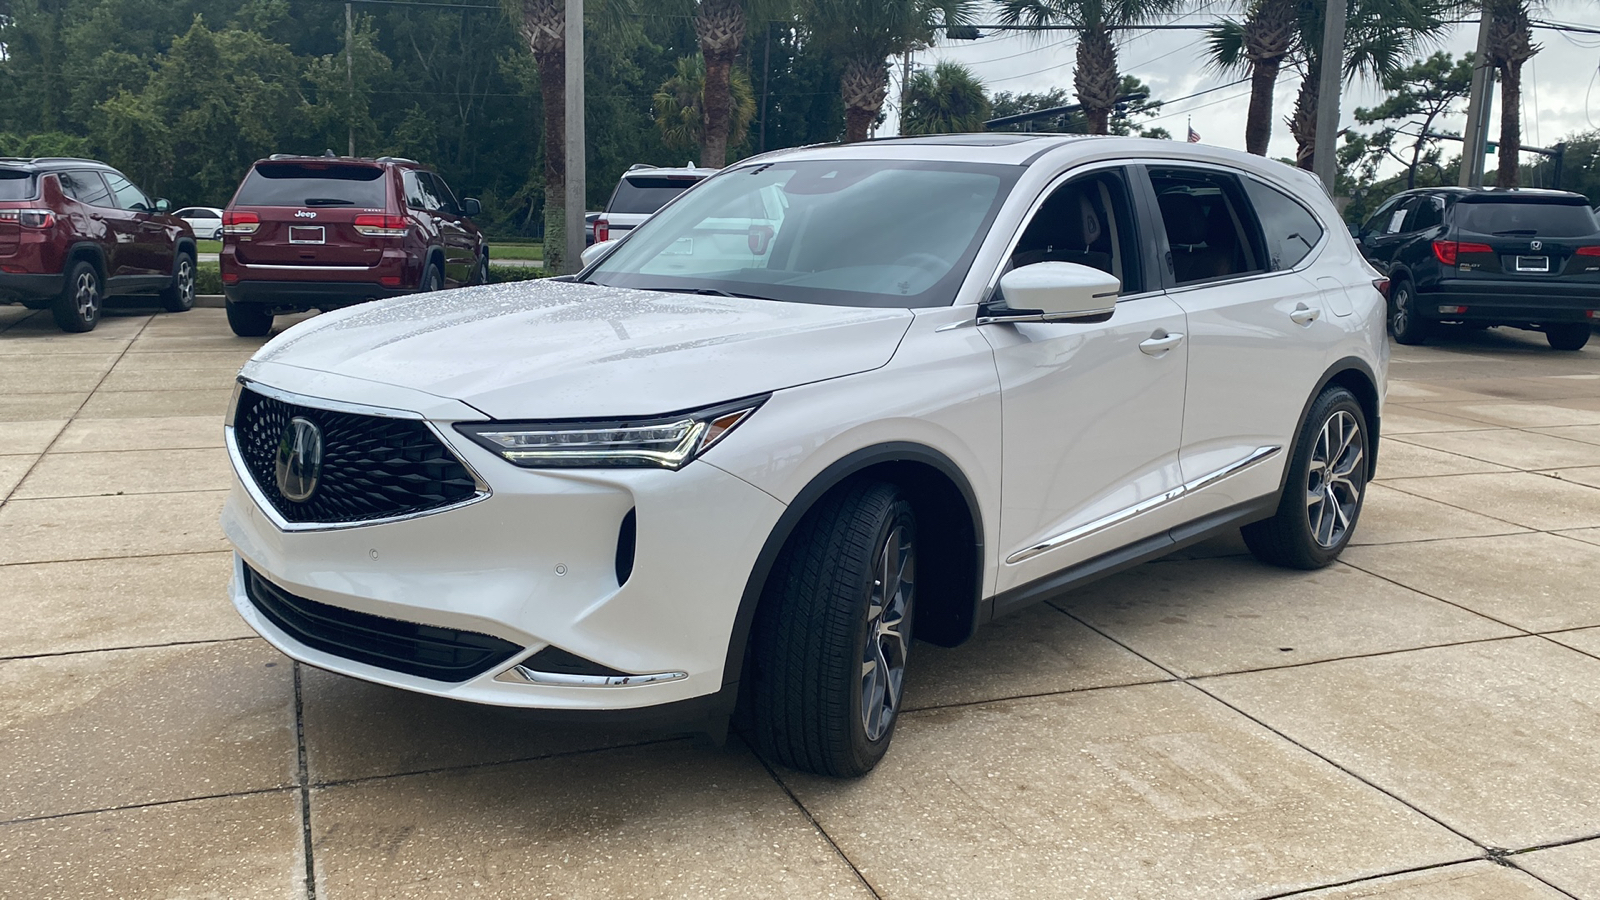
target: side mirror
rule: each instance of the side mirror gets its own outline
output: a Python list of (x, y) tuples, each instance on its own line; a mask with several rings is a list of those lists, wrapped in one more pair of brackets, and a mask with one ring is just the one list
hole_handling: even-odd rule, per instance
[(1347, 228), (1351, 237), (1355, 238), (1359, 240), (1361, 236), (1361, 228), (1359, 224), (1347, 224)]
[(160, 213), (165, 213), (169, 211), (171, 207), (170, 203), (167, 199), (164, 198), (155, 200), (155, 212)]
[(1113, 314), (1121, 285), (1118, 278), (1101, 270), (1078, 264), (1052, 261), (1032, 264), (1011, 270), (1002, 276), (999, 284), (1006, 306), (988, 321), (1047, 321), (1103, 319)]
[(619, 243), (619, 238), (596, 243), (586, 248), (581, 254), (580, 259), (584, 266), (594, 264), (612, 252)]
[(470, 198), (462, 198), (460, 202), (462, 214), (468, 217), (474, 217), (480, 215), (482, 211), (481, 203), (478, 199)]

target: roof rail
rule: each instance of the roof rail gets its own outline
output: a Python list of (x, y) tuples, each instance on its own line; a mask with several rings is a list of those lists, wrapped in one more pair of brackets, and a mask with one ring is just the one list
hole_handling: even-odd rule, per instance
[(634, 163), (626, 171), (632, 172), (633, 171), (645, 169), (654, 169), (660, 167), (655, 165), (640, 163)]
[(421, 165), (417, 160), (407, 158), (394, 156), (383, 156), (378, 158), (374, 161), (382, 163), (393, 163), (417, 165)]

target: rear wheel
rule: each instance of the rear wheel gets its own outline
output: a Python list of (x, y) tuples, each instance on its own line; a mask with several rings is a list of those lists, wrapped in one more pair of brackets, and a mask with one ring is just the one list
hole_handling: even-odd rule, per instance
[(1406, 345), (1424, 344), (1432, 325), (1418, 316), (1416, 295), (1410, 281), (1398, 280), (1393, 283), (1390, 298), (1390, 330), (1396, 341)]
[(196, 288), (196, 269), (194, 257), (186, 252), (181, 252), (176, 255), (174, 262), (174, 269), (171, 286), (161, 292), (160, 297), (166, 310), (170, 312), (184, 312), (193, 308)]
[(863, 479), (840, 488), (809, 512), (784, 547), (765, 588), (752, 635), (754, 740), (764, 756), (790, 767), (832, 776), (858, 776), (872, 769), (888, 749), (901, 705), (907, 654), (911, 640), (916, 578), (916, 524), (913, 509), (893, 485)]
[(1365, 413), (1352, 392), (1336, 386), (1325, 389), (1315, 402), (1298, 437), (1278, 510), (1272, 518), (1243, 527), (1242, 535), (1251, 552), (1262, 561), (1291, 568), (1316, 569), (1332, 563), (1349, 542), (1363, 505), (1368, 469)]
[(429, 264), (423, 275), (419, 288), (419, 292), (431, 292), (441, 290), (443, 286), (443, 276), (439, 267), (433, 264)]
[(1564, 351), (1574, 351), (1581, 350), (1589, 341), (1592, 330), (1588, 323), (1564, 323), (1545, 326), (1545, 331), (1548, 342), (1553, 349)]
[(231, 329), (236, 335), (244, 337), (259, 337), (267, 335), (272, 327), (274, 318), (270, 311), (255, 305), (236, 303), (228, 298), (225, 302), (226, 315)]
[(72, 265), (60, 296), (51, 305), (52, 314), (59, 327), (68, 332), (88, 332), (98, 324), (104, 299), (102, 278), (96, 268), (91, 262), (80, 260)]

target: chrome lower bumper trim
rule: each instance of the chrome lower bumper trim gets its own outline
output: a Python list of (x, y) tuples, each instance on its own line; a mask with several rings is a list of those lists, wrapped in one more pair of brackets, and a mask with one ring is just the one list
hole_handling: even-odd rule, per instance
[(521, 665), (517, 665), (496, 676), (495, 680), (504, 683), (520, 683), (550, 686), (607, 687), (655, 684), (679, 681), (688, 677), (686, 672), (674, 672), (634, 675), (604, 676), (546, 672), (533, 670)]
[(1006, 564), (1014, 564), (1031, 559), (1057, 548), (1084, 538), (1168, 504), (1191, 492), (1200, 490), (1264, 461), (1281, 451), (1281, 446), (1266, 446), (1258, 448), (1245, 458), (1172, 489), (1165, 493), (1047, 539), (1007, 557)]

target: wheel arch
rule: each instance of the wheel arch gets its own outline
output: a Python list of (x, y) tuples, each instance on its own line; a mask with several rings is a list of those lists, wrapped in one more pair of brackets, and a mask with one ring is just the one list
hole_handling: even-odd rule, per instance
[(983, 515), (969, 480), (955, 462), (935, 448), (908, 442), (890, 442), (858, 449), (829, 465), (798, 492), (771, 530), (754, 563), (742, 595), (729, 642), (723, 677), (725, 688), (743, 678), (751, 627), (774, 563), (802, 519), (826, 496), (852, 480), (870, 478), (895, 484), (907, 495), (917, 514), (919, 544), (933, 552), (918, 553), (918, 581), (922, 590), (917, 599), (915, 637), (942, 646), (956, 646), (970, 637), (979, 623), (984, 570)]
[[(1356, 396), (1367, 419), (1368, 433), (1368, 479), (1376, 470), (1379, 448), (1381, 399), (1377, 386), (1377, 379), (1370, 365), (1362, 358), (1351, 356), (1339, 360), (1326, 370), (1306, 399), (1293, 433), (1297, 439), (1305, 425), (1311, 409), (1317, 398), (1330, 386), (1343, 386)], [(1286, 482), (1289, 468), (1286, 464), (1280, 485), (1280, 494)]]
[(196, 264), (198, 263), (198, 255), (196, 239), (185, 236), (180, 238), (176, 241), (175, 248), (175, 254), (188, 253)]
[(103, 283), (109, 278), (103, 249), (95, 243), (86, 241), (81, 241), (71, 246), (66, 255), (63, 273), (67, 274), (75, 263), (81, 260), (89, 261), (98, 271)]

